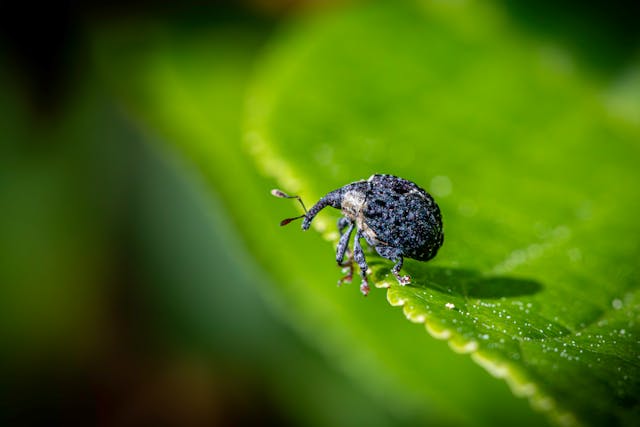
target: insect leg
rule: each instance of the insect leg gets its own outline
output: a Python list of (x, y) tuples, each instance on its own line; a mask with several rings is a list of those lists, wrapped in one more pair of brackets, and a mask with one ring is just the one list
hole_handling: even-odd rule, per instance
[(370, 288), (369, 287), (367, 277), (368, 265), (367, 265), (364, 253), (360, 244), (360, 240), (363, 236), (362, 231), (358, 230), (355, 237), (354, 242), (354, 249), (353, 251), (355, 260), (358, 264), (360, 268), (360, 272), (362, 280), (360, 288), (361, 292), (366, 296), (368, 293)]
[(336, 258), (337, 263), (342, 266), (346, 264), (341, 263), (348, 248), (348, 242), (354, 227), (354, 223), (350, 223), (348, 229), (344, 234), (341, 229), (342, 234), (337, 247)]
[(341, 236), (342, 235), (344, 234), (344, 230), (347, 226), (351, 225), (351, 221), (346, 217), (342, 216), (344, 217), (340, 217), (337, 222), (337, 226)]
[[(342, 263), (343, 257), (344, 259), (344, 254), (348, 252), (348, 240), (352, 231), (353, 227), (353, 223), (346, 217), (340, 217), (338, 220), (337, 225), (339, 232), (341, 236), (339, 243), (337, 247), (337, 255), (336, 260), (340, 266), (347, 265)], [(349, 256), (348, 264), (351, 264), (353, 260), (351, 253)], [(345, 236), (345, 228), (350, 227)]]
[(353, 273), (353, 259), (352, 255), (349, 256), (347, 261), (343, 263), (343, 259), (348, 248), (348, 243), (354, 227), (354, 223), (350, 223), (348, 228), (346, 232), (342, 234), (337, 247), (336, 258), (337, 263), (339, 267), (344, 267), (343, 272), (347, 274), (337, 282), (339, 286), (343, 283), (349, 283), (352, 281)]
[(399, 273), (403, 265), (403, 257), (402, 255), (398, 255), (396, 261), (396, 263), (392, 269), (392, 272), (396, 278), (399, 284), (403, 286), (411, 283), (411, 277), (407, 275), (401, 277)]
[(401, 276), (399, 273), (403, 265), (403, 257), (399, 249), (393, 248), (386, 246), (381, 247), (376, 247), (377, 252), (383, 257), (395, 262), (394, 266), (391, 270), (400, 285), (404, 286), (410, 283), (411, 279), (409, 275)]

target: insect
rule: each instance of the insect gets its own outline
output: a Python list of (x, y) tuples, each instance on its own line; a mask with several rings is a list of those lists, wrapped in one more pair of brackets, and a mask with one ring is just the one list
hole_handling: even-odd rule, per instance
[[(340, 237), (336, 252), (336, 260), (339, 266), (348, 268), (349, 274), (340, 280), (339, 284), (352, 281), (354, 260), (359, 265), (362, 282), (359, 290), (366, 296), (370, 290), (367, 277), (368, 266), (360, 242), (362, 238), (383, 257), (396, 263), (391, 270), (400, 285), (408, 285), (411, 280), (409, 276), (401, 276), (400, 272), (405, 257), (423, 261), (427, 261), (433, 258), (443, 243), (444, 237), (440, 209), (432, 197), (423, 189), (411, 181), (391, 175), (375, 174), (368, 179), (351, 183), (328, 193), (308, 210), (299, 196), (291, 196), (278, 189), (271, 190), (272, 195), (282, 198), (296, 198), (300, 203), (305, 213), (299, 216), (283, 219), (279, 225), (284, 226), (295, 220), (303, 218), (302, 229), (308, 230), (315, 216), (324, 208), (328, 206), (341, 210), (343, 216), (337, 221)], [(356, 232), (353, 242), (353, 249), (345, 263), (344, 259), (354, 227)]]

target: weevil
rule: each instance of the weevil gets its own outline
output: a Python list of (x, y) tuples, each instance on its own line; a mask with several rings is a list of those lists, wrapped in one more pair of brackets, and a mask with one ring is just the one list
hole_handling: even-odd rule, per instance
[[(396, 263), (391, 270), (400, 285), (408, 285), (411, 280), (409, 276), (399, 274), (405, 257), (422, 261), (427, 261), (433, 258), (444, 242), (442, 219), (439, 207), (429, 193), (413, 182), (396, 176), (383, 174), (374, 174), (370, 178), (351, 183), (328, 193), (308, 210), (299, 196), (291, 196), (280, 190), (272, 190), (270, 194), (282, 198), (296, 198), (300, 203), (305, 213), (299, 216), (283, 219), (279, 225), (284, 226), (295, 220), (303, 218), (302, 229), (308, 230), (315, 216), (324, 208), (328, 206), (341, 210), (342, 214), (337, 223), (340, 236), (336, 252), (336, 260), (339, 266), (349, 268), (349, 274), (337, 283), (351, 282), (353, 274), (353, 260), (359, 265), (362, 282), (359, 290), (366, 296), (370, 290), (367, 276), (368, 266), (360, 242), (362, 238), (383, 257)], [(344, 259), (354, 227), (356, 232), (353, 242), (353, 249), (345, 263)]]

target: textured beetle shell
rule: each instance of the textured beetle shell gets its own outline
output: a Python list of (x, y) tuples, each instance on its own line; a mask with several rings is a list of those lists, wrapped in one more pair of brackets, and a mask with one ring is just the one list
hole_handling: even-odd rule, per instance
[[(286, 225), (294, 219), (303, 218), (302, 229), (308, 231), (315, 216), (323, 209), (328, 206), (341, 210), (344, 216), (338, 220), (338, 226), (341, 236), (336, 249), (336, 260), (339, 266), (349, 268), (350, 273), (338, 282), (351, 281), (354, 262), (358, 264), (362, 281), (360, 289), (365, 296), (369, 291), (367, 276), (368, 265), (359, 239), (364, 238), (381, 256), (395, 262), (391, 271), (402, 286), (410, 283), (410, 277), (399, 275), (405, 257), (426, 261), (435, 256), (444, 239), (441, 214), (438, 206), (428, 193), (413, 182), (391, 175), (375, 174), (368, 179), (351, 183), (328, 193), (315, 203), (304, 215), (283, 220), (280, 225)], [(353, 241), (353, 251), (345, 264), (344, 259), (354, 227), (358, 230)], [(297, 198), (302, 203), (298, 196), (288, 196), (279, 190), (273, 190), (272, 194), (278, 197)]]
[(379, 247), (384, 246), (400, 249), (403, 256), (419, 260), (426, 261), (433, 258), (443, 243), (444, 238), (441, 214), (438, 206), (433, 199), (426, 191), (410, 181), (391, 175), (374, 175), (366, 181), (362, 181), (349, 185), (356, 187), (358, 191), (363, 193), (364, 201), (354, 219), (364, 235), (369, 244)]

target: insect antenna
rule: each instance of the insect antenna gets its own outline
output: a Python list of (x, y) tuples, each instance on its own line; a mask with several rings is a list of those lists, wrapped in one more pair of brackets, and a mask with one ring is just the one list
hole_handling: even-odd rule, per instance
[(270, 191), (272, 195), (279, 198), (297, 199), (301, 205), (305, 213), (302, 215), (296, 217), (288, 218), (283, 219), (280, 223), (280, 226), (284, 226), (295, 220), (303, 218), (307, 216), (307, 210), (300, 196), (293, 196), (289, 195), (278, 189), (274, 189)]

